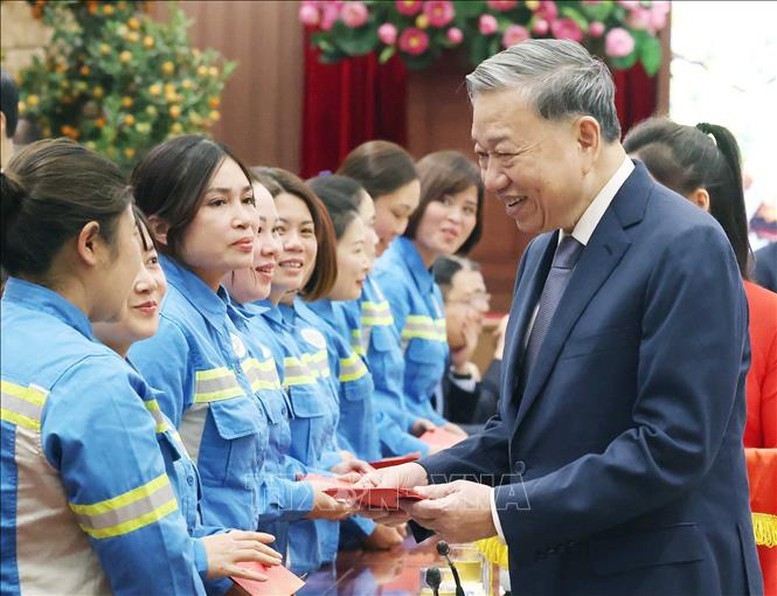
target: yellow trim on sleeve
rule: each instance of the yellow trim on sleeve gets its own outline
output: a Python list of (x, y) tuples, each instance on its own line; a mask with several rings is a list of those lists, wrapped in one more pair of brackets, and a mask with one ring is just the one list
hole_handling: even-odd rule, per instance
[(0, 419), (30, 430), (37, 431), (41, 431), (41, 423), (40, 421), (0, 407)]
[(80, 524), (83, 531), (93, 538), (100, 539), (108, 538), (126, 534), (156, 522), (178, 509), (177, 499), (174, 497), (159, 507), (151, 511), (132, 519), (107, 528), (96, 529)]
[(146, 498), (160, 489), (169, 484), (168, 474), (164, 473), (151, 481), (141, 486), (116, 497), (92, 504), (88, 505), (81, 505), (69, 503), (71, 510), (76, 513), (82, 515), (91, 516), (103, 514), (107, 512), (119, 509), (142, 499)]

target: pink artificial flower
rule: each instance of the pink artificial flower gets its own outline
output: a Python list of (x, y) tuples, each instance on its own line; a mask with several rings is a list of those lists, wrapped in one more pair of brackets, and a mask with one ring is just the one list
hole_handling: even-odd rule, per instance
[(339, 0), (319, 2), (320, 12), (321, 15), (320, 28), (325, 31), (329, 31), (340, 16), (340, 9), (343, 2)]
[(429, 25), (440, 28), (444, 27), (452, 21), (455, 15), (455, 10), (452, 2), (448, 0), (429, 0), (424, 3), (423, 10), (428, 19)]
[(379, 27), (377, 32), (379, 40), (384, 44), (388, 46), (394, 45), (396, 41), (398, 32), (396, 28), (393, 24), (385, 23)]
[(453, 27), (446, 32), (446, 36), (448, 40), (451, 44), (456, 45), (460, 44), (463, 40), (463, 32), (459, 28)]
[(398, 12), (404, 15), (411, 16), (415, 15), (421, 11), (423, 3), (422, 0), (397, 0), (395, 3)]
[(574, 19), (568, 18), (562, 18), (554, 21), (550, 24), (551, 34), (558, 39), (565, 39), (580, 42), (583, 38), (583, 32), (578, 24)]
[(503, 47), (508, 48), (527, 39), (529, 39), (530, 35), (529, 31), (521, 25), (514, 24), (509, 26), (508, 26), (503, 35), (502, 42)]
[(360, 1), (344, 2), (340, 12), (340, 18), (346, 26), (352, 29), (361, 27), (368, 21), (369, 15), (367, 7)]
[(496, 33), (498, 29), (498, 23), (496, 19), (493, 15), (487, 14), (482, 14), (479, 19), (479, 32), (483, 35), (490, 35)]
[(629, 32), (623, 28), (618, 27), (609, 31), (605, 37), (605, 52), (607, 56), (614, 57), (624, 57), (629, 55), (634, 50), (635, 42), (633, 38)]
[(604, 34), (605, 30), (605, 26), (602, 22), (598, 21), (594, 21), (589, 24), (588, 32), (590, 36), (596, 38), (600, 37)]
[(635, 30), (646, 30), (650, 27), (652, 19), (651, 10), (641, 7), (637, 7), (630, 12), (626, 17), (626, 21), (631, 28)]
[(299, 20), (306, 26), (316, 26), (320, 21), (320, 15), (317, 7), (307, 0), (300, 5), (299, 14)]
[(666, 26), (667, 18), (670, 8), (670, 3), (667, 1), (654, 1), (651, 7), (651, 20), (650, 29), (653, 33), (661, 30)]
[(417, 56), (423, 54), (427, 49), (429, 45), (429, 37), (424, 31), (415, 27), (408, 27), (403, 30), (399, 37), (398, 45), (400, 50), (412, 56)]
[(641, 0), (617, 0), (617, 3), (621, 5), (630, 10), (635, 10), (633, 9), (641, 8)]
[(552, 0), (541, 0), (539, 6), (535, 12), (538, 18), (542, 18), (551, 23), (558, 17), (558, 9), (556, 3)]
[(514, 8), (518, 5), (518, 0), (488, 0), (486, 3), (488, 7), (494, 10), (502, 12), (510, 10)]
[(532, 31), (535, 35), (539, 36), (543, 36), (547, 34), (549, 30), (549, 26), (548, 22), (544, 19), (539, 19), (534, 22), (532, 27)]

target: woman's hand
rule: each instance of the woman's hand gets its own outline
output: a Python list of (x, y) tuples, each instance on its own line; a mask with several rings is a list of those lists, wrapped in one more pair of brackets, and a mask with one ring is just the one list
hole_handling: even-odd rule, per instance
[(206, 552), (208, 567), (207, 578), (237, 577), (259, 581), (267, 581), (267, 576), (252, 570), (239, 567), (236, 563), (252, 561), (271, 566), (279, 565), (282, 561), (282, 555), (267, 545), (275, 541), (275, 537), (267, 533), (233, 530), (228, 532), (211, 535), (200, 538)]
[(351, 458), (345, 460), (331, 467), (330, 471), (335, 474), (341, 475), (356, 472), (360, 474), (366, 474), (376, 471), (368, 463), (362, 460), (358, 459), (351, 455)]

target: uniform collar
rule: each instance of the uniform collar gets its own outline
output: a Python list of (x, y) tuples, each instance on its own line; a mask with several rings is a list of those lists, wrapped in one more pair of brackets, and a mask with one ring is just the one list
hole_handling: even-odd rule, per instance
[(426, 293), (432, 292), (434, 284), (434, 279), (430, 270), (426, 268), (419, 253), (413, 243), (411, 239), (404, 237), (399, 237), (394, 240), (392, 247), (394, 247), (403, 262), (405, 262), (419, 290)]
[(216, 293), (194, 273), (171, 258), (163, 255), (160, 258), (168, 283), (181, 292), (187, 301), (212, 324), (219, 324), (228, 313), (228, 309), (235, 310), (224, 287), (220, 286)]
[(7, 281), (2, 300), (17, 303), (24, 307), (32, 310), (41, 311), (53, 316), (74, 328), (91, 341), (96, 341), (93, 334), (91, 323), (84, 312), (56, 292), (44, 287), (18, 278), (10, 277)]

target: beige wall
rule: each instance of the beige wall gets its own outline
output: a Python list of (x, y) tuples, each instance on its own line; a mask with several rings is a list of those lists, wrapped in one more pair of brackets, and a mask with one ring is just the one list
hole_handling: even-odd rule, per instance
[(42, 46), (47, 43), (50, 34), (40, 21), (33, 19), (30, 6), (24, 0), (5, 0), (0, 3), (0, 47), (2, 51), (2, 67), (12, 73), (16, 73), (21, 68), (31, 63), (32, 57), (35, 53), (42, 54)]

